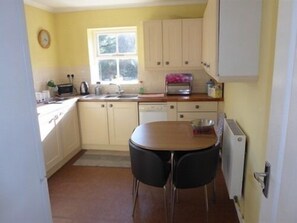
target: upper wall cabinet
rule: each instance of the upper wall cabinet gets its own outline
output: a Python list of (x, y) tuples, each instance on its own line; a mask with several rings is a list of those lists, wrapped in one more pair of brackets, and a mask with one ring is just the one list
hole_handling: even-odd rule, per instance
[(181, 68), (185, 69), (202, 68), (200, 63), (202, 54), (202, 19), (176, 19), (172, 20), (162, 20), (148, 21), (144, 22), (144, 44), (145, 66), (146, 69), (164, 69)]
[(206, 72), (218, 81), (223, 82), (257, 80), (258, 76), (261, 22), (262, 1), (256, 0), (208, 0), (207, 6), (204, 13), (203, 26), (203, 43), (202, 64)]

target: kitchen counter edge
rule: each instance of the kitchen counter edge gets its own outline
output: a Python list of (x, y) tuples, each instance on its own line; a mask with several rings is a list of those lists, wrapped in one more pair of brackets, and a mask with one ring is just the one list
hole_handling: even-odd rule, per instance
[(151, 97), (147, 96), (145, 97), (125, 98), (104, 98), (104, 96), (98, 96), (94, 95), (90, 95), (87, 97), (83, 97), (83, 96), (78, 99), (79, 102), (102, 102), (100, 101), (109, 102), (159, 102), (171, 102), (175, 101), (179, 102), (202, 101), (215, 101), (219, 102), (220, 101), (224, 101), (224, 99), (222, 98), (214, 98), (210, 97), (205, 93), (194, 93), (190, 95), (165, 95), (161, 97)]

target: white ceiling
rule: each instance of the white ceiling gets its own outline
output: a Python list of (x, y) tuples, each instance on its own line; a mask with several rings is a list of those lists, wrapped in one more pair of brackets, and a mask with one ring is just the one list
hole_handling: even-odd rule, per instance
[(157, 6), (172, 5), (191, 4), (206, 3), (208, 0), (24, 0), (24, 3), (36, 7), (44, 9), (48, 11), (57, 12), (75, 11), (86, 10), (96, 9), (113, 8), (134, 7)]

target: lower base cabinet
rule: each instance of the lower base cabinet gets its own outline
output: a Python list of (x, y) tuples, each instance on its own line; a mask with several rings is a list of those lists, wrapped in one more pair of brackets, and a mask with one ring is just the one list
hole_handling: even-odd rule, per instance
[(133, 131), (138, 125), (138, 109), (137, 102), (78, 102), (79, 110), (79, 115), (81, 132), (82, 148), (85, 149), (101, 149), (106, 150), (110, 149), (115, 150), (128, 150), (128, 141)]
[(41, 139), (43, 147), (45, 165), (47, 173), (47, 177), (51, 175), (55, 172), (61, 167), (77, 153), (80, 149), (80, 139), (78, 118), (77, 107), (75, 102), (74, 104), (66, 105), (56, 110), (47, 113), (43, 113), (38, 116), (39, 123)]

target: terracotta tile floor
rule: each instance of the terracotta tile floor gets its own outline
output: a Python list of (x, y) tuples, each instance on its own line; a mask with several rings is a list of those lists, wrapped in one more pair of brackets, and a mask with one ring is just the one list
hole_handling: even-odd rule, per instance
[[(53, 223), (148, 223), (152, 223), (165, 222), (164, 208), (163, 203), (163, 190), (159, 188), (155, 188), (140, 184), (138, 201), (136, 205), (134, 220), (131, 216), (132, 208), (132, 198), (131, 191), (132, 177), (130, 168), (117, 168), (87, 167), (73, 166), (72, 163), (77, 159), (80, 154), (78, 155), (52, 176), (48, 181), (53, 219)], [(203, 188), (193, 189), (179, 190), (179, 201), (175, 207), (175, 212), (174, 223), (207, 222)], [(210, 206), (208, 220), (209, 223), (239, 223), (233, 201), (229, 200), (223, 178), (219, 167), (216, 179), (217, 191), (216, 203), (209, 202)], [(211, 198), (211, 187), (209, 187), (209, 198)]]

